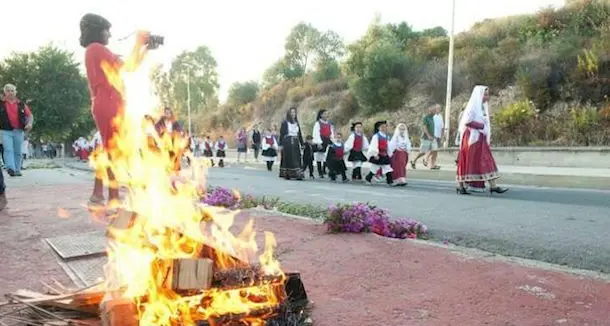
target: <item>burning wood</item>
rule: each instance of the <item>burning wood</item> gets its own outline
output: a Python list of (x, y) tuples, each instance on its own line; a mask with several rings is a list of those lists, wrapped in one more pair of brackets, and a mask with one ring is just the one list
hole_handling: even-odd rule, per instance
[(120, 298), (118, 299), (113, 299), (103, 302), (100, 307), (101, 313), (101, 318), (102, 326), (138, 326), (139, 324), (137, 306), (132, 300)]
[(171, 277), (169, 281), (169, 287), (175, 290), (206, 290), (210, 288), (212, 284), (213, 268), (213, 261), (209, 259), (178, 259), (173, 261), (172, 268)]

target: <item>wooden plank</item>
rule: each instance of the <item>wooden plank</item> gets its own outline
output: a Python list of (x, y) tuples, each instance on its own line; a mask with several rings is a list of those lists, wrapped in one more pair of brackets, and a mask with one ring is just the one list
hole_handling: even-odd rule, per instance
[(133, 301), (128, 299), (113, 299), (103, 302), (100, 307), (102, 326), (139, 326), (137, 307)]
[(124, 230), (128, 229), (133, 226), (137, 217), (137, 214), (131, 211), (122, 208), (118, 208), (116, 217), (112, 218), (109, 223), (107, 227), (108, 231), (106, 232), (106, 236), (110, 237), (111, 236), (109, 232), (111, 229)]
[(171, 278), (169, 281), (169, 287), (175, 290), (200, 290), (209, 289), (212, 283), (214, 262), (210, 259), (204, 258), (195, 258), (191, 259), (177, 259), (173, 261), (172, 266)]

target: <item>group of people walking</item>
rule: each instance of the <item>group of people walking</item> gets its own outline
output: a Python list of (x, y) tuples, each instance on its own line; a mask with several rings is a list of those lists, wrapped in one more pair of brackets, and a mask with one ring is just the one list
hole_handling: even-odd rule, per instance
[[(392, 134), (388, 133), (388, 121), (375, 121), (373, 136), (369, 139), (363, 132), (363, 125), (360, 121), (352, 123), (350, 132), (347, 137), (336, 131), (329, 118), (327, 110), (319, 110), (311, 135), (304, 137), (297, 115), (296, 107), (292, 107), (288, 111), (280, 129), (279, 139), (274, 145), (280, 155), (280, 178), (301, 180), (305, 178), (305, 172), (309, 171), (309, 177), (314, 179), (314, 162), (319, 177), (324, 178), (327, 174), (332, 181), (337, 181), (339, 175), (344, 183), (349, 181), (347, 174), (348, 167), (346, 161), (351, 165), (351, 180), (371, 183), (376, 179), (384, 179), (389, 186), (407, 186), (406, 172), (412, 147), (407, 126), (404, 122), (397, 123)], [(484, 191), (488, 181), (490, 193), (504, 193), (509, 189), (498, 186), (496, 181), (500, 176), (490, 148), (491, 130), (488, 105), (489, 95), (487, 87), (479, 85), (474, 88), (468, 103), (460, 116), (456, 142), (460, 148), (457, 163), (456, 179), (457, 183), (456, 190), (458, 194), (467, 195), (474, 191)], [(440, 111), (440, 105), (434, 105), (429, 108), (430, 112), (424, 117), (420, 153), (410, 164), (414, 169), (417, 159), (427, 155), (423, 163), (431, 169), (439, 169), (436, 160), (438, 142), (442, 134), (436, 117)], [(364, 179), (362, 170), (368, 161), (369, 170)]]

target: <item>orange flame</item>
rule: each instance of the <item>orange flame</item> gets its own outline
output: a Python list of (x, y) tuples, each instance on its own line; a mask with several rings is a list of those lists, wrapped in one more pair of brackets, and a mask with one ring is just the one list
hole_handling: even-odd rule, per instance
[[(199, 204), (199, 194), (205, 182), (206, 167), (191, 157), (193, 179), (181, 178), (174, 172), (175, 161), (171, 153), (181, 153), (187, 142), (186, 136), (157, 135), (150, 118), (145, 118), (155, 106), (147, 100), (152, 98), (149, 78), (144, 68), (129, 73), (125, 70), (103, 62), (102, 67), (110, 83), (123, 95), (125, 106), (114, 122), (118, 132), (111, 142), (107, 154), (99, 150), (91, 158), (91, 163), (107, 181), (104, 171), (110, 167), (118, 183), (128, 187), (128, 196), (122, 205), (126, 210), (137, 213), (131, 227), (124, 229), (109, 229), (108, 262), (104, 269), (105, 275), (106, 300), (111, 300), (117, 291), (125, 298), (130, 298), (138, 305), (140, 325), (187, 325), (225, 315), (244, 315), (243, 320), (252, 325), (262, 324), (262, 318), (248, 316), (250, 312), (278, 306), (284, 295), (276, 289), (277, 283), (247, 284), (245, 288), (228, 290), (216, 288), (198, 291), (194, 295), (183, 296), (168, 287), (165, 281), (173, 259), (199, 257), (204, 245), (215, 249), (215, 268), (230, 268), (235, 266), (235, 258), (248, 263), (259, 263), (266, 274), (284, 278), (279, 262), (273, 257), (273, 250), (276, 244), (272, 233), (265, 233), (265, 251), (257, 257), (258, 248), (252, 220), (235, 236), (231, 231), (235, 214), (222, 209)], [(203, 216), (212, 217), (208, 222)]]

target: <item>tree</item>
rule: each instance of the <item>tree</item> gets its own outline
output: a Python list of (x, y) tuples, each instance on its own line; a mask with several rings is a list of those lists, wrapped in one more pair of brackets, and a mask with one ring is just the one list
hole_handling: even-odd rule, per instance
[(169, 74), (162, 69), (165, 67), (161, 64), (154, 66), (151, 72), (150, 78), (152, 82), (154, 91), (162, 106), (174, 106), (172, 95), (172, 90), (171, 83), (169, 78)]
[(413, 66), (403, 50), (403, 46), (394, 29), (387, 26), (381, 26), (375, 21), (369, 28), (366, 34), (358, 41), (349, 47), (349, 56), (346, 62), (346, 68), (350, 76), (350, 88), (360, 103), (371, 113), (386, 110), (396, 110), (403, 105), (406, 94), (411, 78)]
[(9, 83), (16, 84), (18, 91), (18, 96), (22, 99), (32, 100), (30, 106), (35, 117), (34, 127), (30, 135), (32, 139), (37, 140), (43, 139), (47, 140), (60, 141), (66, 140), (75, 126), (87, 128), (92, 127), (91, 120), (87, 120), (87, 115), (91, 115), (89, 108), (90, 103), (86, 79), (80, 72), (79, 65), (74, 59), (73, 54), (50, 45), (41, 47), (38, 51), (29, 53), (14, 53), (4, 60), (0, 68), (0, 78), (2, 84)]
[(317, 61), (324, 61), (337, 60), (345, 54), (345, 47), (342, 39), (339, 34), (333, 31), (328, 31), (320, 36), (316, 45), (316, 49)]
[(424, 37), (429, 37), (433, 38), (438, 37), (447, 37), (447, 32), (444, 28), (440, 26), (436, 26), (436, 27), (426, 29), (421, 32), (420, 35)]
[(284, 58), (286, 66), (291, 75), (289, 79), (295, 79), (304, 75), (319, 47), (319, 43), (321, 38), (321, 33), (310, 24), (307, 24), (302, 22), (293, 27), (289, 35), (286, 40), (285, 47), (285, 56)]
[(229, 104), (234, 105), (240, 106), (246, 104), (255, 100), (258, 94), (259, 88), (257, 81), (249, 81), (244, 83), (236, 82), (232, 84), (229, 90), (227, 101)]
[(190, 87), (191, 109), (193, 113), (209, 108), (208, 103), (215, 103), (219, 86), (218, 82), (217, 63), (208, 47), (204, 46), (199, 46), (194, 52), (186, 51), (177, 56), (172, 62), (168, 76), (171, 87), (171, 97), (179, 112), (186, 113), (188, 106), (187, 100)]

